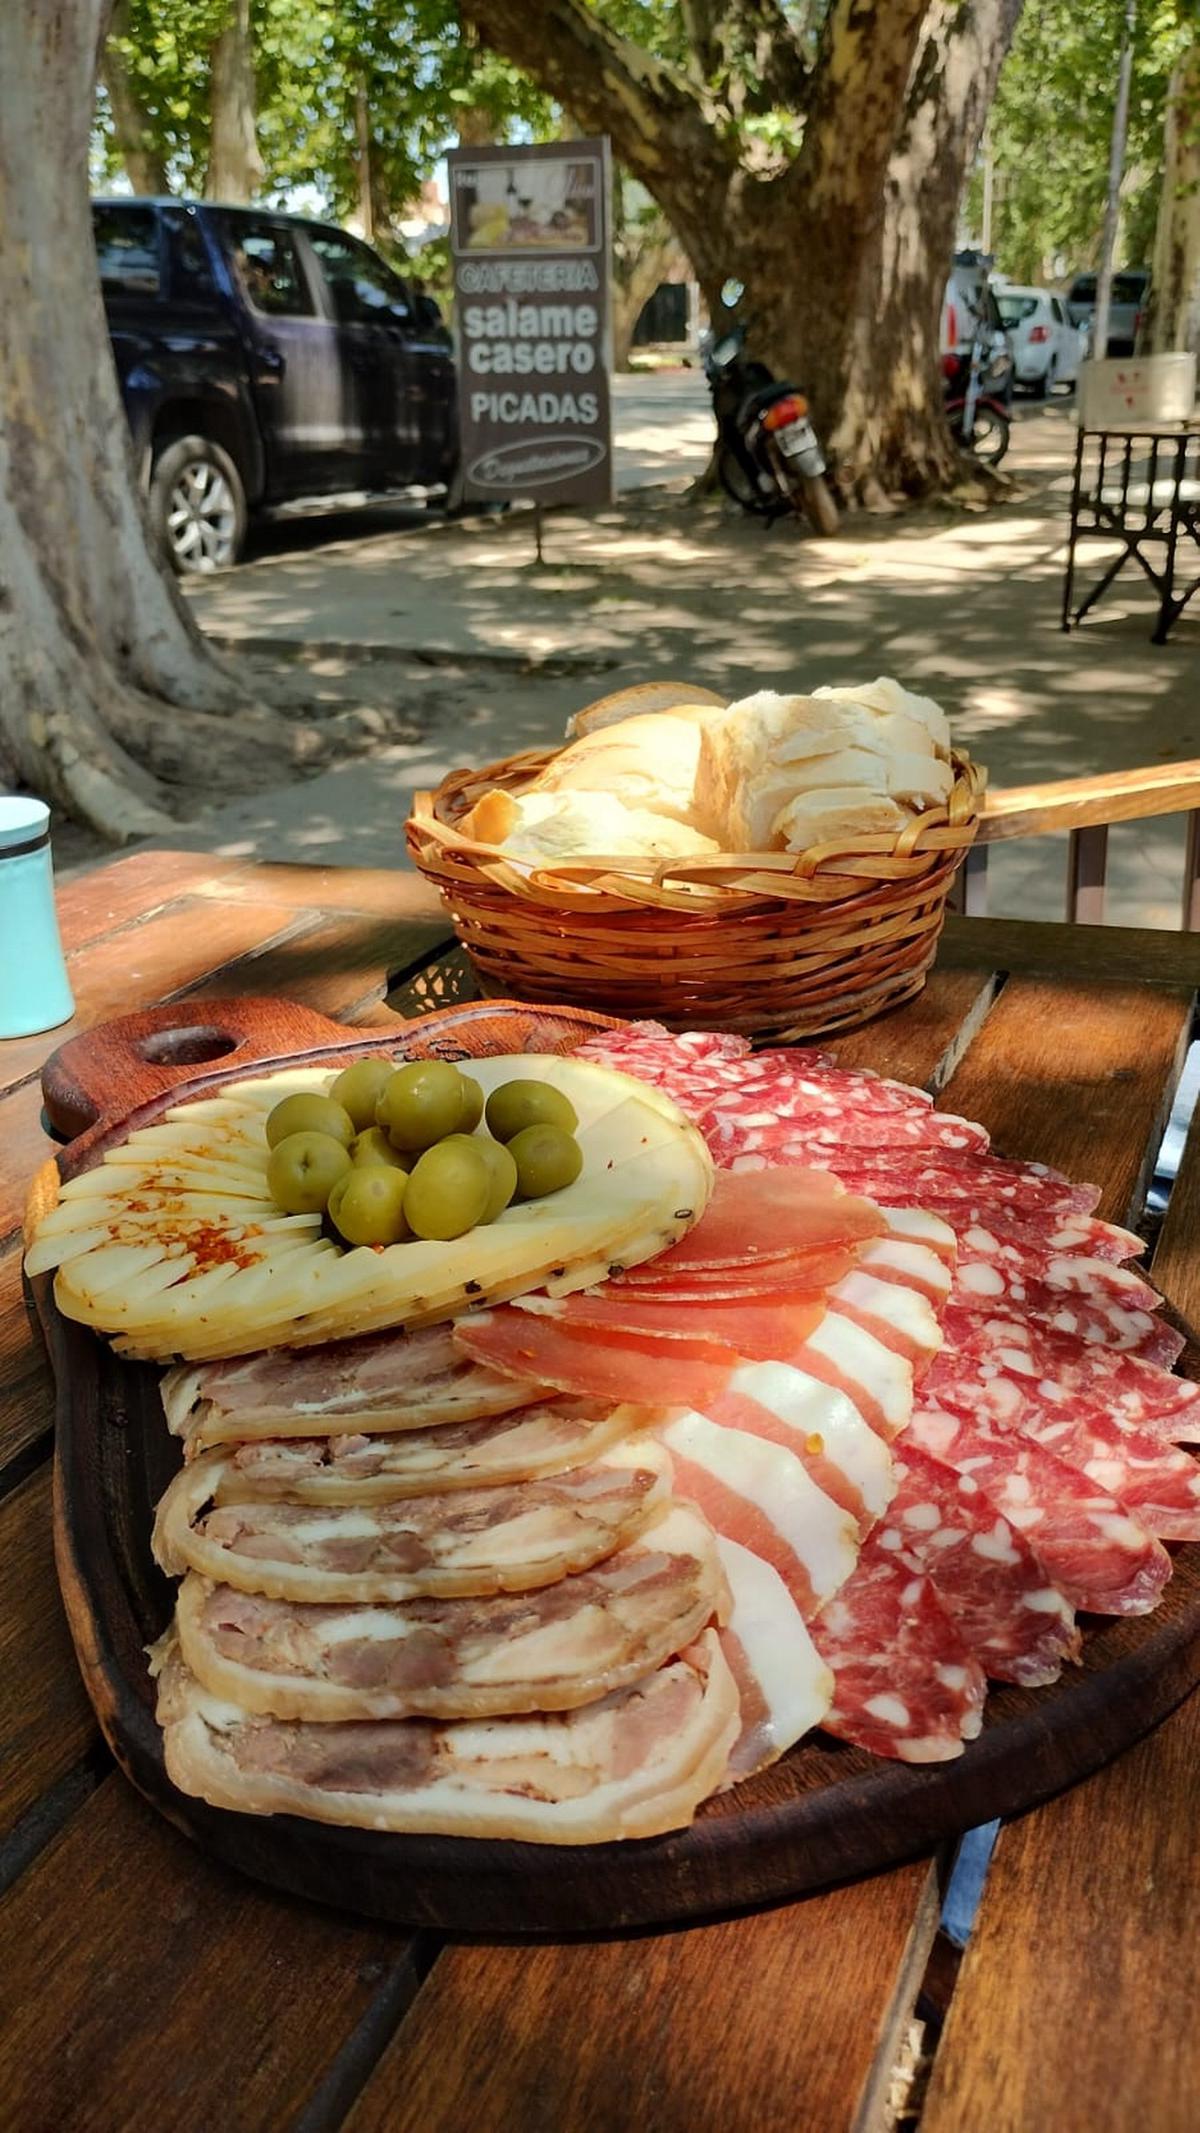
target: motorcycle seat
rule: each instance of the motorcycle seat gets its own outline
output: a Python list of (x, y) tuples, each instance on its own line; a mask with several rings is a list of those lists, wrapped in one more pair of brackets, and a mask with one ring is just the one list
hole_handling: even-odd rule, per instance
[(739, 409), (738, 419), (741, 424), (746, 425), (778, 400), (800, 391), (794, 385), (773, 379), (747, 394)]

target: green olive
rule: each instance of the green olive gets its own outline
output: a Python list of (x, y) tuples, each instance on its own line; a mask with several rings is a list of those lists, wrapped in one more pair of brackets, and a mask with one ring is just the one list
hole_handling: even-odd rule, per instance
[(399, 1242), (410, 1234), (403, 1210), (408, 1181), (405, 1172), (393, 1164), (372, 1163), (352, 1167), (337, 1181), (329, 1197), (328, 1212), (330, 1220), (342, 1238), (351, 1246), (386, 1246)]
[(386, 1059), (369, 1058), (358, 1061), (341, 1072), (332, 1085), (330, 1097), (347, 1111), (357, 1132), (375, 1126), (376, 1108), (380, 1095), (395, 1070), (394, 1063)]
[(454, 1136), (425, 1151), (409, 1176), (404, 1212), (415, 1235), (428, 1239), (448, 1240), (464, 1234), (482, 1220), (491, 1195), (492, 1175), (488, 1161), (469, 1136)]
[(449, 1137), (438, 1145), (443, 1148), (460, 1143), (480, 1154), (487, 1164), (490, 1178), (489, 1196), (480, 1221), (486, 1224), (495, 1221), (513, 1199), (517, 1186), (517, 1169), (509, 1149), (487, 1136), (463, 1133)]
[(285, 1098), (270, 1111), (266, 1123), (267, 1143), (273, 1148), (290, 1136), (298, 1134), (315, 1134), (332, 1138), (348, 1148), (356, 1130), (350, 1114), (339, 1102), (315, 1093), (297, 1093)]
[(463, 1109), (459, 1124), (459, 1131), (469, 1134), (473, 1133), (482, 1120), (484, 1108), (483, 1092), (478, 1082), (466, 1075), (460, 1075), (463, 1091)]
[(350, 1154), (340, 1140), (319, 1132), (304, 1131), (292, 1133), (276, 1144), (268, 1161), (267, 1174), (269, 1189), (276, 1204), (286, 1213), (316, 1213), (324, 1210), (334, 1185), (351, 1167)]
[(385, 1133), (380, 1127), (372, 1125), (357, 1134), (350, 1148), (352, 1163), (356, 1166), (367, 1164), (385, 1164), (403, 1172), (410, 1170), (414, 1159), (411, 1155), (395, 1149)]
[(525, 1200), (542, 1198), (573, 1183), (580, 1175), (583, 1159), (579, 1145), (572, 1135), (557, 1124), (541, 1123), (523, 1128), (507, 1145), (516, 1165), (518, 1197)]
[(531, 1079), (515, 1079), (496, 1088), (487, 1100), (486, 1117), (488, 1129), (495, 1139), (507, 1144), (521, 1131), (533, 1125), (550, 1124), (571, 1134), (578, 1126), (577, 1114), (568, 1098), (548, 1083)]
[(452, 1064), (435, 1060), (413, 1062), (392, 1074), (378, 1099), (376, 1119), (396, 1148), (406, 1151), (423, 1151), (461, 1127), (464, 1105), (463, 1078)]

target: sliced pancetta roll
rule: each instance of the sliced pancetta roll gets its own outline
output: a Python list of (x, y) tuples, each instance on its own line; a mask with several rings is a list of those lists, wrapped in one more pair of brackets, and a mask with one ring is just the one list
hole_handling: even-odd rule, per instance
[(380, 1504), (428, 1494), (532, 1480), (588, 1464), (613, 1446), (661, 1419), (659, 1412), (561, 1396), (524, 1408), (510, 1415), (387, 1435), (346, 1434), (308, 1439), (264, 1439), (223, 1448), (224, 1477), (218, 1486), (218, 1502), (277, 1497), (308, 1504)]
[(216, 1444), (274, 1437), (306, 1437), (365, 1431), (386, 1433), (504, 1414), (535, 1401), (539, 1390), (469, 1361), (454, 1342), (449, 1323), (405, 1334), (394, 1332), (299, 1350), (280, 1349), (215, 1363), (181, 1366), (165, 1373), (161, 1393), (170, 1430), (187, 1440), (188, 1456)]
[(628, 1543), (667, 1501), (671, 1476), (670, 1459), (653, 1438), (646, 1437), (582, 1468), (543, 1480), (412, 1498), (396, 1504), (314, 1506), (266, 1500), (216, 1501), (233, 1461), (216, 1451), (182, 1467), (159, 1505), (153, 1536), (154, 1555), (166, 1572), (177, 1577), (190, 1568), (236, 1589), (277, 1599), (322, 1602), (372, 1602), (526, 1591), (588, 1568)]
[(474, 1717), (572, 1709), (640, 1679), (690, 1643), (713, 1618), (726, 1619), (730, 1599), (712, 1533), (693, 1508), (674, 1505), (641, 1536), (593, 1569), (530, 1593), (485, 1598), (427, 1599), (392, 1605), (313, 1605), (246, 1594), (189, 1572), (179, 1591), (177, 1623), (183, 1660), (206, 1689), (249, 1710), (281, 1717), (324, 1721), (415, 1716)]
[(566, 1714), (445, 1724), (424, 1720), (318, 1724), (290, 1723), (252, 1714), (208, 1694), (184, 1667), (171, 1634), (161, 1645), (158, 1708), (169, 1776), (182, 1791), (239, 1812), (291, 1814), (337, 1824), (412, 1833), (516, 1839), (566, 1845), (645, 1837), (688, 1826), (699, 1803), (720, 1785), (740, 1723), (737, 1689), (715, 1633), (708, 1630), (679, 1655), (633, 1684)]
[(727, 1783), (738, 1782), (778, 1759), (786, 1750), (824, 1719), (833, 1702), (834, 1674), (817, 1652), (801, 1614), (785, 1582), (770, 1563), (734, 1541), (720, 1536), (717, 1544), (732, 1596), (732, 1613), (721, 1635), (722, 1648), (738, 1687), (742, 1726), (730, 1753)]

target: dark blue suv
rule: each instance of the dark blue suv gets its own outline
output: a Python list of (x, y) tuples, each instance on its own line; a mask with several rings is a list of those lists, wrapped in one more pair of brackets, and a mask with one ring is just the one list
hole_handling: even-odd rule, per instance
[(454, 365), (449, 335), (432, 300), (415, 290), (362, 241), (331, 225), (265, 210), (142, 198), (95, 200), (93, 218), (102, 290), (121, 387), (154, 526), (179, 571), (214, 571), (238, 560), (250, 514), (287, 501), (364, 490), (449, 490), (458, 459)]

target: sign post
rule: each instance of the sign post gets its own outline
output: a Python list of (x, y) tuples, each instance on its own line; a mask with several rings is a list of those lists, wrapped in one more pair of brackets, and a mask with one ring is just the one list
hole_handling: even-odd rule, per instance
[(607, 139), (594, 139), (525, 147), (462, 148), (449, 154), (462, 458), (465, 497), (478, 500), (529, 498), (537, 506), (540, 561), (540, 507), (550, 503), (604, 503), (613, 500), (610, 387), (609, 244), (610, 159)]

